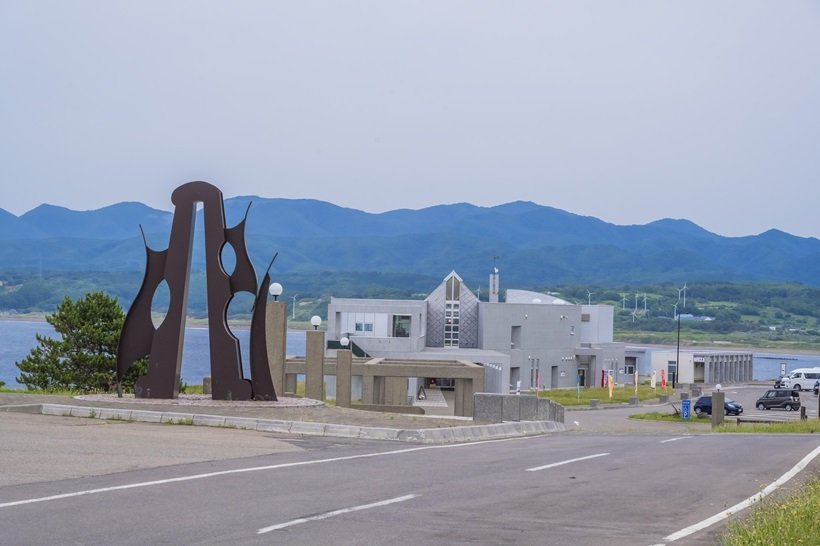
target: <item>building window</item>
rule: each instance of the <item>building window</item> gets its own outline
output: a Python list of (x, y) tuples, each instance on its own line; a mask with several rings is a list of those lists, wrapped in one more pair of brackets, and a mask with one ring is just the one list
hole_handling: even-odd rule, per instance
[(358, 332), (373, 332), (373, 324), (371, 323), (357, 322), (355, 324), (355, 331)]
[(590, 322), (590, 314), (586, 313), (582, 313), (584, 314), (581, 314), (581, 322)]
[(444, 342), (444, 346), (453, 346), (457, 347), (459, 343), (460, 315), (459, 301), (447, 301), (445, 305)]
[(392, 333), (393, 337), (404, 337), (402, 338), (410, 337), (411, 317), (408, 315), (393, 315), (393, 322)]

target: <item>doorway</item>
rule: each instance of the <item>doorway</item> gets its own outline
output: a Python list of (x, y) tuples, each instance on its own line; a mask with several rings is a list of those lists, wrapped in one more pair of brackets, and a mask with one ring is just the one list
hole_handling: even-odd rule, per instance
[(586, 382), (587, 368), (585, 367), (580, 367), (579, 366), (577, 376), (578, 374), (578, 379), (577, 379), (579, 387), (585, 387), (587, 386)]

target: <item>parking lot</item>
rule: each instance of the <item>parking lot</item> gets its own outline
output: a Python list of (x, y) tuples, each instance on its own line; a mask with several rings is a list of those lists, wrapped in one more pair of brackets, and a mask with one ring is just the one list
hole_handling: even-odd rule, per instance
[[(801, 411), (786, 411), (782, 409), (758, 410), (755, 405), (757, 400), (773, 387), (774, 381), (770, 383), (749, 385), (727, 385), (722, 389), (727, 398), (739, 402), (743, 408), (742, 417), (751, 417), (776, 421), (793, 421), (800, 420)], [(813, 394), (813, 390), (799, 392), (801, 406), (806, 407), (806, 414), (809, 419), (818, 419), (818, 396)], [(703, 387), (703, 395), (710, 395), (714, 388), (713, 386)], [(698, 397), (693, 397), (693, 405)], [(734, 416), (729, 416), (728, 419), (734, 419)]]

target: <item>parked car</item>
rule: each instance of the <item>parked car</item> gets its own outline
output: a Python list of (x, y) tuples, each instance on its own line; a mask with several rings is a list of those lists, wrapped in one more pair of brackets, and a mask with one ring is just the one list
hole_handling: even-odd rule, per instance
[(783, 384), (785, 377), (786, 376), (782, 376), (776, 380), (773, 386), (775, 388), (782, 388), (784, 387)]
[(817, 395), (820, 390), (820, 380), (817, 380), (814, 385), (813, 392), (816, 396)]
[[(694, 412), (699, 416), (702, 414), (712, 415), (712, 395), (699, 397), (694, 406)], [(724, 414), (727, 415), (732, 414), (739, 415), (743, 412), (743, 408), (741, 404), (731, 399), (726, 398), (724, 401)]]
[(780, 388), (791, 388), (799, 391), (802, 390), (808, 390), (815, 380), (820, 380), (820, 367), (815, 367), (813, 368), (802, 368), (793, 370), (786, 376), (780, 379)]
[(787, 411), (798, 410), (800, 407), (800, 401), (799, 392), (795, 389), (769, 389), (765, 394), (756, 401), (756, 406), (758, 410), (768, 410), (774, 408), (781, 408)]

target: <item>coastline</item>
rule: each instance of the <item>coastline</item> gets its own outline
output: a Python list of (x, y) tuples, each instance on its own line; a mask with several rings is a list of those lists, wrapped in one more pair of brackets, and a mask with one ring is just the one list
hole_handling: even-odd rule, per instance
[[(739, 351), (760, 354), (820, 356), (820, 346), (816, 350), (792, 348), (766, 347), (754, 347), (731, 344), (704, 344), (700, 345), (681, 345), (681, 351), (721, 351), (730, 352)], [(645, 348), (653, 350), (675, 350), (678, 345), (658, 344), (639, 344), (625, 343), (626, 347), (641, 348)]]
[[(0, 322), (23, 322), (34, 323), (34, 322), (47, 323), (46, 319), (47, 313), (33, 313), (29, 314), (7, 315), (0, 315)], [(188, 317), (186, 320), (186, 327), (199, 328), (207, 328), (209, 320), (195, 317)], [(252, 322), (248, 319), (229, 320), (231, 328), (249, 329)], [(312, 329), (309, 323), (298, 322), (292, 325), (288, 325), (287, 330), (297, 332), (306, 331)]]
[[(706, 350), (713, 351), (739, 351), (769, 354), (786, 354), (820, 356), (820, 343), (816, 349), (780, 347), (758, 347), (736, 344), (729, 342), (719, 342), (699, 344), (688, 343), (679, 345), (682, 351), (690, 351)], [(46, 322), (47, 313), (25, 313), (27, 314), (0, 315), (0, 321), (15, 322)], [(673, 350), (677, 348), (677, 344), (666, 344), (634, 343), (626, 341), (618, 341), (628, 347), (639, 348), (645, 348), (653, 350)], [(186, 326), (196, 328), (207, 328), (209, 320), (205, 318), (191, 317), (186, 317)], [(308, 331), (313, 327), (307, 322), (296, 322), (287, 326), (287, 331)], [(230, 320), (231, 327), (243, 329), (248, 329), (251, 323), (249, 319)]]

